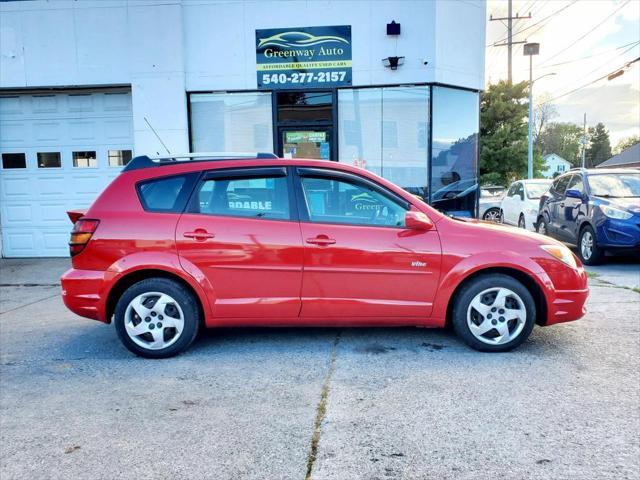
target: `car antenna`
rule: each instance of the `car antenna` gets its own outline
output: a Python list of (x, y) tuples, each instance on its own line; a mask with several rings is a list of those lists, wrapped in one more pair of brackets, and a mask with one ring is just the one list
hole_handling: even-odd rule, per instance
[[(148, 120), (146, 116), (144, 117), (143, 117), (145, 121), (149, 127), (158, 139), (169, 155), (171, 153), (161, 138), (153, 127)], [(155, 152), (159, 155), (160, 155), (159, 152)]]

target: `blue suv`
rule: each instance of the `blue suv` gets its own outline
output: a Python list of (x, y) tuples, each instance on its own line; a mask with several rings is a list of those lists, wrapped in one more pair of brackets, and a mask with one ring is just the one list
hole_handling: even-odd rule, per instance
[(602, 169), (574, 169), (558, 177), (552, 184), (548, 192), (541, 197), (536, 227), (538, 232), (578, 246), (578, 255), (584, 264), (594, 265), (603, 261), (606, 251), (628, 252), (640, 256), (640, 169)]

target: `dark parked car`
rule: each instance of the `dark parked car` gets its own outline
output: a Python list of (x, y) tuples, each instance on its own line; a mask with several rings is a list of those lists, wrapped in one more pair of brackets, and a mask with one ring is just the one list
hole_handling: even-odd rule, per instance
[(578, 246), (578, 254), (584, 264), (593, 265), (603, 261), (606, 251), (617, 252), (628, 252), (634, 255), (640, 255), (640, 169), (575, 169), (555, 179), (548, 193), (542, 196), (540, 201), (537, 228), (538, 232)]

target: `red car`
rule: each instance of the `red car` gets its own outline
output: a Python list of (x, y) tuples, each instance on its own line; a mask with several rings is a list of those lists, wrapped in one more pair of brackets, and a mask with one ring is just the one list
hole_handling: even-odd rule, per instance
[(444, 327), (450, 323), (465, 343), (481, 351), (507, 351), (525, 341), (536, 323), (542, 327), (581, 318), (589, 291), (583, 266), (567, 247), (555, 240), (511, 227), (447, 217), (395, 185), (367, 171), (336, 162), (281, 159), (265, 154), (250, 158), (193, 160), (134, 158), (86, 212), (68, 212), (74, 224), (69, 245), (73, 267), (62, 276), (62, 296), (68, 308), (79, 315), (108, 323), (113, 321), (122, 343), (135, 354), (155, 358), (173, 356), (189, 347), (201, 327), (258, 326), (395, 326)]

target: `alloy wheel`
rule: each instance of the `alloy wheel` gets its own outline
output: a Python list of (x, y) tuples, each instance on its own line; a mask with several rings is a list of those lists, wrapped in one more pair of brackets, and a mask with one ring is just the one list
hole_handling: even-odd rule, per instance
[(590, 259), (593, 254), (594, 244), (594, 240), (592, 235), (590, 231), (586, 230), (583, 234), (581, 238), (580, 246), (582, 257), (587, 260)]
[(491, 209), (484, 213), (484, 215), (483, 220), (491, 222), (496, 222), (497, 224), (500, 220), (500, 211), (497, 209)]
[(537, 227), (537, 231), (539, 234), (546, 235), (546, 223), (541, 219), (538, 223)]
[(517, 338), (523, 330), (527, 319), (527, 312), (523, 300), (512, 290), (502, 287), (495, 287), (483, 291), (476, 295), (470, 303), (467, 312), (467, 324), (472, 335), (482, 342), (491, 345), (500, 345), (508, 343)]
[(184, 315), (182, 309), (176, 300), (168, 294), (159, 292), (148, 292), (137, 296), (129, 303), (126, 309), (124, 322), (125, 330), (130, 339), (139, 346), (146, 349), (159, 350), (168, 347), (176, 342), (180, 337), (184, 328)]

